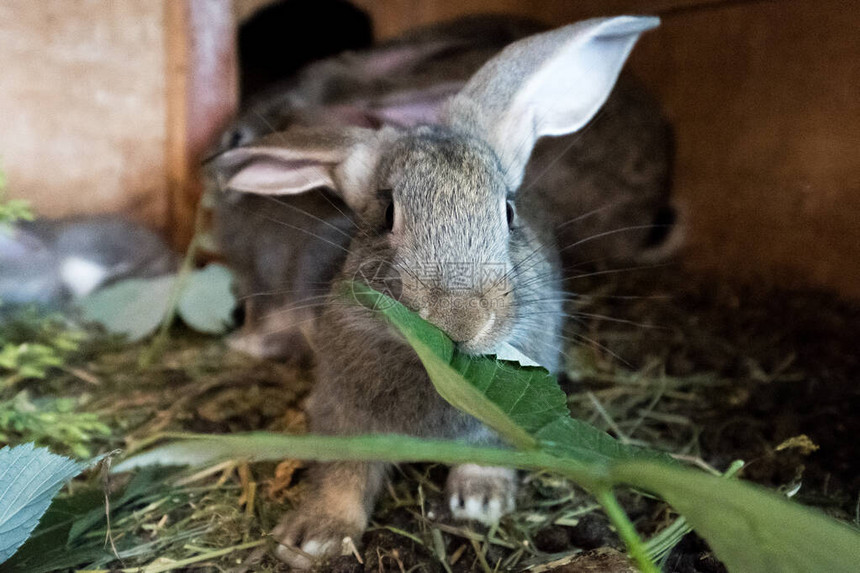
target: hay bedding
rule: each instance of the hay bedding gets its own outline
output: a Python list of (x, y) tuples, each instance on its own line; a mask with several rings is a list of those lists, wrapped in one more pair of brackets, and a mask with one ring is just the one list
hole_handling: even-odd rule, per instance
[[(572, 286), (583, 295), (568, 311), (580, 313), (571, 332), (570, 367), (565, 381), (573, 413), (625, 439), (682, 454), (722, 470), (734, 459), (746, 460), (745, 478), (793, 491), (800, 502), (820, 507), (841, 519), (857, 523), (860, 486), (860, 386), (856, 383), (860, 364), (854, 334), (860, 330), (860, 306), (822, 293), (734, 289), (669, 268), (576, 280)], [(449, 520), (442, 497), (445, 469), (434, 465), (408, 465), (397, 469), (357, 553), (326, 565), (332, 571), (485, 571), (489, 570), (572, 571), (628, 571), (619, 540), (591, 499), (569, 483), (541, 473), (525, 476), (518, 511), (491, 532)], [(256, 361), (224, 350), (223, 342), (180, 331), (162, 361), (142, 371), (135, 367), (140, 348), (97, 350), (75, 367), (91, 378), (86, 385), (66, 378), (50, 385), (55, 391), (88, 393), (87, 410), (99, 413), (114, 431), (100, 448), (137, 449), (158, 433), (176, 430), (220, 433), (252, 430), (299, 431), (304, 427), (303, 400), (313, 380), (303, 367)], [(302, 463), (290, 459), (281, 464), (226, 463), (213, 469), (150, 477), (149, 504), (114, 505), (111, 530), (118, 546), (139, 549), (112, 566), (133, 567), (159, 561), (168, 570), (226, 570), (246, 558), (304, 488)], [(641, 532), (648, 535), (669, 524), (673, 516), (662, 503), (630, 492), (621, 501)], [(723, 571), (699, 539), (689, 534), (668, 558), (666, 571)], [(276, 571), (284, 567), (266, 556), (255, 570)], [(153, 505), (160, 490), (172, 500)], [(126, 477), (108, 485), (122, 492)]]

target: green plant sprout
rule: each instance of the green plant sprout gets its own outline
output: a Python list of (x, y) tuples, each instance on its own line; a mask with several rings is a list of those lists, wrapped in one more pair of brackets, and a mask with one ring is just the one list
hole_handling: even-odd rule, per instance
[(7, 227), (18, 220), (25, 220), (30, 221), (34, 219), (34, 215), (28, 201), (17, 199), (6, 199), (6, 179), (4, 171), (0, 170), (0, 231)]

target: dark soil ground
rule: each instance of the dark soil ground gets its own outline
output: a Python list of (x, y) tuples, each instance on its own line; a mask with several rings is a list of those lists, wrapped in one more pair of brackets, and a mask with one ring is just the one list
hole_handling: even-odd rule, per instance
[[(747, 462), (741, 477), (794, 494), (797, 501), (818, 507), (840, 519), (857, 524), (860, 499), (860, 357), (855, 336), (860, 330), (860, 306), (823, 293), (729, 288), (671, 267), (581, 279), (572, 284), (584, 296), (572, 307), (571, 352), (565, 384), (573, 414), (606, 429), (620, 439), (662, 449), (723, 471), (737, 458)], [(356, 553), (326, 564), (325, 571), (455, 572), (508, 570), (540, 572), (633, 571), (623, 555), (621, 543), (592, 499), (570, 482), (545, 474), (524, 475), (518, 510), (491, 531), (450, 520), (443, 501), (444, 467), (426, 464), (401, 466), (396, 472)], [(301, 431), (305, 424), (301, 406), (313, 379), (307, 369), (251, 359), (226, 351), (222, 341), (182, 333), (157, 365), (141, 370), (136, 366), (140, 348), (122, 349), (92, 355), (80, 368), (93, 378), (87, 410), (99, 412), (116, 432), (103, 448), (139, 449), (160, 432), (175, 430), (220, 433), (254, 430)], [(192, 494), (173, 494), (171, 506), (137, 507), (126, 528), (117, 527), (118, 535), (165, 542), (124, 562), (126, 568), (166, 559), (181, 560), (208, 550), (233, 547), (237, 550), (195, 563), (196, 570), (227, 571), (264, 546), (265, 534), (302, 494), (304, 469), (300, 462), (288, 460), (281, 464), (223, 464), (208, 472), (186, 472), (183, 484), (197, 487)], [(714, 573), (725, 570), (701, 540), (691, 533), (665, 558), (664, 571)], [(631, 492), (621, 492), (621, 503), (646, 538), (671, 523), (675, 516), (664, 504)], [(287, 569), (266, 556), (253, 570), (279, 571)], [(177, 532), (196, 532), (191, 540)]]

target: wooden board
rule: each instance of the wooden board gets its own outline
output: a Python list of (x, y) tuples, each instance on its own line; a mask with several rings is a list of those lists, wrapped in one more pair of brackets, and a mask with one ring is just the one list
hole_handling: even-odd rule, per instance
[[(860, 299), (860, 97), (860, 0), (357, 0), (375, 19), (378, 36), (385, 37), (421, 24), (485, 10), (530, 16), (559, 25), (590, 16), (627, 12), (658, 12), (664, 16), (664, 27), (646, 36), (634, 52), (631, 66), (660, 97), (677, 129), (679, 146), (675, 193), (686, 214), (688, 245), (683, 261), (690, 266), (714, 273), (715, 280), (765, 281), (797, 286), (827, 287)], [(191, 235), (193, 207), (200, 191), (194, 175), (201, 155), (235, 104), (236, 93), (232, 14), (246, 14), (266, 0), (65, 0), (59, 3), (6, 0), (0, 3), (0, 62), (5, 74), (0, 86), (0, 152), (12, 195), (30, 199), (42, 214), (57, 216), (71, 213), (121, 211), (166, 230), (179, 246)]]
[(162, 3), (158, 2), (82, 0), (51, 1), (3, 0), (0, 4), (0, 119), (0, 163), (8, 178), (9, 195), (30, 200), (41, 215), (59, 216), (75, 213), (115, 211), (130, 213), (155, 225), (162, 224), (169, 210), (164, 178), (165, 148), (165, 63)]
[(847, 296), (860, 298), (860, 0), (771, 0), (749, 1), (703, 0), (361, 0), (357, 2), (374, 16), (380, 36), (389, 36), (411, 26), (481, 11), (509, 13), (534, 17), (557, 26), (586, 17), (623, 13), (660, 13), (663, 17), (663, 27), (645, 36), (634, 51), (630, 65), (661, 98), (677, 130), (678, 152), (675, 192), (686, 216), (688, 246), (683, 261), (692, 267), (714, 273), (716, 280), (740, 280), (834, 289)]
[(3, 119), (0, 152), (10, 195), (29, 200), (39, 215), (55, 217), (74, 214), (118, 212), (164, 231), (180, 249), (186, 244), (192, 231), (193, 213), (200, 191), (197, 175), (199, 160), (227, 119), (233, 115), (237, 98), (233, 13), (232, 0), (69, 0), (46, 2), (7, 0), (0, 2), (0, 59), (4, 79), (0, 84), (0, 115)]
[(631, 65), (658, 92), (677, 129), (678, 149), (675, 190), (685, 209), (689, 228), (686, 264), (712, 272), (719, 278), (835, 289), (845, 295), (860, 298), (860, 2), (853, 0), (785, 0), (778, 2), (736, 3), (667, 17), (658, 33), (650, 35), (635, 52)]
[(181, 249), (187, 245), (194, 232), (195, 211), (201, 194), (200, 165), (224, 126), (234, 116), (238, 103), (238, 77), (233, 6), (230, 0), (168, 0), (165, 5), (165, 27), (167, 35), (167, 161), (166, 170), (169, 210), (166, 219), (166, 230), (173, 244)]

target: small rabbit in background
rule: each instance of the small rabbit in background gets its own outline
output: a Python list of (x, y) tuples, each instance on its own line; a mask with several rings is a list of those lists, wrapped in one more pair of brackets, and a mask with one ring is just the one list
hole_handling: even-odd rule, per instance
[(177, 265), (177, 256), (158, 235), (139, 225), (116, 216), (102, 215), (18, 222), (6, 229), (0, 229), (0, 300), (5, 305), (34, 304), (48, 308), (61, 308), (67, 303), (85, 296), (99, 288), (121, 279), (154, 277), (173, 272)]
[[(552, 229), (559, 245), (567, 278), (585, 270), (583, 264), (651, 263), (666, 258), (677, 248), (681, 235), (671, 203), (670, 181), (673, 144), (671, 129), (654, 101), (631, 76), (624, 74), (602, 110), (586, 129), (572, 135), (550, 136), (539, 140), (528, 164), (517, 202), (526, 207), (545, 210), (547, 228)], [(547, 28), (535, 21), (504, 16), (476, 16), (415, 30), (369, 50), (346, 53), (308, 65), (281, 87), (254, 101), (222, 138), (221, 151), (243, 145), (294, 126), (357, 126), (378, 129), (384, 126), (406, 127), (437, 123), (444, 103), (488, 60), (510, 43)], [(342, 261), (355, 226), (348, 208), (329, 191), (318, 189), (308, 197), (262, 198), (230, 192), (216, 196), (216, 236), (227, 258), (238, 271), (240, 297), (246, 299), (246, 321), (243, 330), (232, 338), (233, 347), (259, 356), (295, 357), (307, 354), (305, 335), (312, 330), (320, 296), (326, 292), (334, 268)]]
[[(623, 64), (641, 33), (658, 25), (657, 18), (623, 16), (585, 21), (516, 41), (480, 68), (457, 94), (446, 103), (435, 124), (401, 128), (323, 126), (291, 128), (222, 153), (210, 165), (212, 179), (228, 190), (261, 195), (302, 196), (322, 187), (334, 191), (354, 215), (355, 230), (313, 336), (317, 379), (308, 404), (311, 432), (327, 434), (400, 433), (492, 444), (497, 438), (478, 421), (450, 406), (437, 394), (412, 349), (368, 309), (346, 303), (338, 293), (342, 282), (359, 278), (394, 297), (446, 332), (462, 351), (472, 355), (493, 354), (507, 343), (555, 373), (559, 368), (562, 352), (561, 265), (549, 216), (540, 201), (520, 202), (531, 151), (541, 137), (574, 133), (583, 128), (607, 100)], [(375, 462), (317, 463), (311, 472), (312, 489), (274, 532), (279, 557), (296, 567), (310, 567), (316, 558), (340, 554), (345, 537), (360, 538), (384, 481), (387, 464)], [(513, 507), (516, 483), (513, 470), (465, 465), (452, 468), (446, 486), (453, 516), (493, 522)]]

